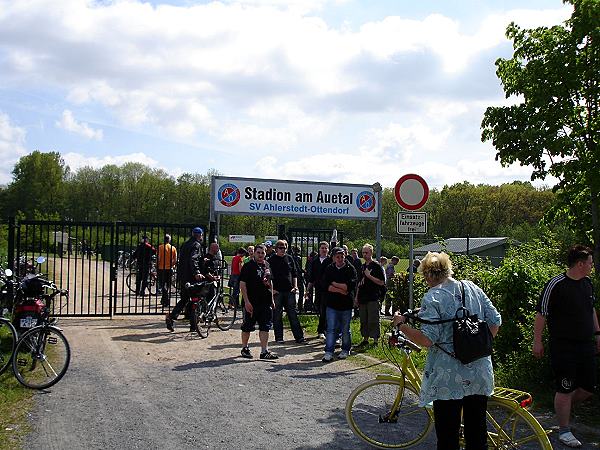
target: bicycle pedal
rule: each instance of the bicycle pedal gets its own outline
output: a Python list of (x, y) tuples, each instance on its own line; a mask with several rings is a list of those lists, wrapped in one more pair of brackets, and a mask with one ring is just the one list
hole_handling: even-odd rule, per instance
[(50, 337), (47, 339), (47, 343), (52, 344), (57, 344), (58, 340), (56, 337)]
[(28, 365), (28, 361), (24, 359), (21, 358), (17, 360), (17, 362), (18, 366), (23, 367), (24, 367)]
[(379, 415), (379, 423), (398, 423), (397, 416), (394, 416), (390, 417), (389, 415), (383, 416)]

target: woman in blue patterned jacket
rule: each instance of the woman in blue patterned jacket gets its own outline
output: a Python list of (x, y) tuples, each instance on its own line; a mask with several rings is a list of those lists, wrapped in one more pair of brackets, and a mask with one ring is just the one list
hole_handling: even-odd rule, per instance
[[(494, 378), (491, 357), (484, 357), (465, 365), (449, 354), (453, 352), (452, 338), (453, 332), (452, 322), (440, 324), (423, 324), (419, 331), (405, 323), (405, 317), (396, 312), (394, 322), (409, 339), (421, 346), (428, 348), (428, 352), (419, 402), (423, 406), (433, 403), (438, 450), (459, 450), (459, 432), (462, 412), (464, 423), (464, 436), (467, 449), (478, 450), (487, 448), (486, 416), (487, 400), (494, 388)], [(418, 314), (419, 318), (432, 322), (454, 318), (458, 309), (462, 306), (461, 282), (452, 278), (452, 264), (447, 254), (430, 252), (423, 259), (418, 270), (424, 277), (430, 289), (425, 294)], [(476, 284), (463, 280), (465, 307), (473, 314), (486, 321), (493, 336), (497, 334), (501, 321), (501, 316), (484, 292)]]

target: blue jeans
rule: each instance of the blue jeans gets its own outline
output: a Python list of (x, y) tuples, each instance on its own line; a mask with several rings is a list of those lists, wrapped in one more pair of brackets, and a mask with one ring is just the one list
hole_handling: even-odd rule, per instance
[(327, 326), (325, 352), (328, 353), (333, 353), (335, 349), (335, 342), (341, 331), (342, 336), (342, 350), (349, 352), (351, 348), (351, 337), (350, 326), (353, 310), (338, 310), (328, 307), (326, 309)]
[(295, 296), (295, 294), (288, 292), (280, 292), (274, 297), (275, 307), (273, 314), (273, 328), (276, 341), (277, 340), (283, 340), (283, 321), (282, 317), (284, 308), (286, 312), (290, 323), (291, 330), (295, 339), (298, 340), (304, 338), (303, 333), (297, 314)]

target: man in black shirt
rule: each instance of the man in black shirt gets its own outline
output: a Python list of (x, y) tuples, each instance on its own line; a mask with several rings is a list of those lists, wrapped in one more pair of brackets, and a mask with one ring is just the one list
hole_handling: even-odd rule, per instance
[(360, 331), (363, 339), (360, 345), (364, 346), (369, 344), (369, 338), (373, 338), (375, 346), (377, 345), (380, 335), (380, 320), (379, 316), (380, 308), (380, 295), (382, 286), (386, 283), (383, 269), (379, 263), (372, 259), (373, 253), (373, 246), (369, 244), (365, 244), (362, 249), (363, 257), (365, 261), (358, 276), (359, 281), (355, 303), (355, 307), (359, 307), (360, 311), (359, 315), (360, 319)]
[(265, 259), (266, 253), (265, 246), (261, 244), (255, 247), (254, 258), (243, 265), (240, 275), (240, 289), (244, 302), (245, 313), (241, 331), (241, 338), (243, 347), (241, 351), (241, 356), (247, 358), (253, 358), (248, 346), (250, 332), (255, 331), (255, 324), (259, 324), (259, 338), (261, 346), (260, 359), (274, 360), (279, 357), (268, 350), (268, 338), (271, 327), (274, 304), (273, 299), (271, 275), (269, 263)]
[(297, 274), (298, 298), (297, 308), (298, 312), (302, 312), (304, 308), (305, 280), (305, 272), (302, 266), (302, 261), (301, 250), (297, 245), (292, 248), (292, 257), (294, 261), (296, 269)]
[[(192, 231), (192, 235), (182, 246), (179, 253), (179, 260), (177, 268), (177, 274), (181, 296), (180, 300), (177, 303), (170, 314), (167, 314), (165, 320), (168, 331), (174, 331), (173, 325), (178, 316), (188, 304), (190, 297), (185, 285), (187, 283), (195, 283), (206, 278), (202, 273), (203, 257), (203, 250), (202, 246), (203, 234), (203, 229), (199, 227), (195, 227)], [(190, 313), (190, 331), (194, 333), (195, 329), (192, 315)]]
[(569, 427), (571, 409), (573, 405), (592, 396), (596, 380), (595, 356), (600, 350), (600, 328), (594, 305), (595, 298), (591, 281), (589, 277), (593, 266), (593, 252), (590, 248), (578, 244), (568, 251), (568, 271), (553, 278), (546, 284), (536, 307), (537, 312), (534, 325), (533, 355), (539, 359), (545, 354), (542, 339), (543, 330), (547, 322), (549, 334), (549, 347), (551, 364), (556, 378), (556, 392), (554, 402), (559, 428), (559, 441), (570, 447), (581, 447), (581, 443), (572, 433)]
[(286, 253), (287, 247), (287, 241), (283, 240), (278, 240), (275, 245), (275, 253), (268, 260), (271, 270), (273, 286), (273, 292), (275, 307), (273, 314), (273, 328), (276, 342), (284, 342), (283, 333), (283, 322), (282, 317), (284, 308), (287, 314), (292, 332), (297, 343), (304, 343), (305, 341), (300, 323), (297, 314), (295, 296), (298, 291), (297, 282), (297, 268), (292, 256)]
[(326, 303), (326, 311), (327, 329), (325, 351), (323, 362), (329, 362), (333, 360), (333, 355), (336, 339), (341, 331), (342, 337), (342, 347), (338, 359), (344, 359), (349, 356), (351, 347), (350, 320), (351, 322), (356, 284), (356, 272), (353, 266), (347, 263), (344, 250), (336, 246), (332, 251), (333, 263), (326, 267), (322, 279), (322, 287), (324, 291), (324, 299)]
[(307, 290), (310, 291), (314, 286), (314, 292), (315, 296), (314, 303), (315, 308), (319, 314), (319, 321), (317, 329), (320, 338), (324, 339), (327, 326), (326, 311), (327, 307), (323, 297), (323, 293), (322, 278), (325, 268), (331, 264), (332, 260), (328, 255), (329, 249), (329, 245), (325, 240), (319, 243), (319, 254), (312, 259), (311, 264), (311, 268), (308, 280), (309, 281)]
[(137, 264), (136, 285), (136, 295), (144, 296), (147, 288), (149, 275), (152, 264), (152, 257), (156, 252), (155, 248), (150, 243), (147, 235), (144, 235), (132, 255), (136, 260)]

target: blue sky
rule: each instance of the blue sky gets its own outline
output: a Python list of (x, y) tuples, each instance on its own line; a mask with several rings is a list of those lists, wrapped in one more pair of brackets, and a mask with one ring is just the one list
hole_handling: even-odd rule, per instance
[(59, 151), (71, 169), (138, 161), (173, 175), (217, 169), (222, 175), (371, 184), (377, 181), (390, 188), (403, 173), (418, 173), (433, 187), (464, 181), (495, 184), (529, 179), (530, 169), (518, 166), (503, 168), (496, 162), (492, 144), (480, 142), (480, 122), (486, 106), (515, 102), (505, 99), (495, 74), (494, 60), (512, 55), (503, 31), (511, 20), (525, 27), (559, 24), (569, 17), (571, 9), (558, 0), (488, 1), (382, 1), (326, 0), (166, 1), (0, 0), (0, 184), (11, 181), (10, 171), (18, 158), (34, 150)]

